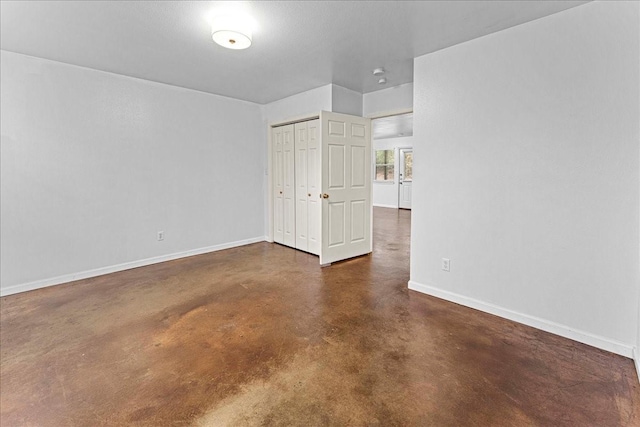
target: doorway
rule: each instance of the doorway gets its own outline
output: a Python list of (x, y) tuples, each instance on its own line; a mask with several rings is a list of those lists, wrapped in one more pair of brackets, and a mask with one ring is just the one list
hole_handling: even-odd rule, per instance
[(372, 130), (374, 154), (373, 165), (375, 173), (373, 175), (373, 205), (377, 207), (400, 209), (411, 209), (412, 176), (413, 156), (413, 112), (404, 112), (398, 114), (384, 116), (372, 119)]

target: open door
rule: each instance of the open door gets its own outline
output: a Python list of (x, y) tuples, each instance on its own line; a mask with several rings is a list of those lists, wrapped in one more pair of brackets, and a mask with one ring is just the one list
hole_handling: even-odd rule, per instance
[(372, 249), (372, 184), (371, 123), (370, 119), (354, 116), (323, 111), (320, 116), (322, 132), (321, 144), (322, 192), (322, 239), (320, 255), (320, 264), (325, 265), (342, 260), (370, 253)]

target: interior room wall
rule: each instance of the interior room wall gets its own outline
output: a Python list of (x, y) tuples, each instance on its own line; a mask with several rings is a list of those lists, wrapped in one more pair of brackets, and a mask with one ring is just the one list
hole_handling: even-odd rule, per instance
[[(264, 211), (263, 189), (265, 148), (262, 108), (256, 104), (8, 52), (1, 51), (1, 291), (7, 294), (172, 258), (265, 239), (264, 219), (255, 213)], [(157, 231), (164, 231), (164, 241), (157, 241)]]
[(363, 95), (358, 92), (333, 84), (332, 87), (332, 104), (331, 111), (333, 112), (353, 115), (358, 116), (362, 116), (363, 104)]
[(331, 83), (314, 89), (290, 96), (264, 105), (263, 112), (265, 127), (285, 121), (310, 116), (318, 115), (320, 111), (331, 111), (332, 106), (333, 86)]
[(413, 108), (413, 82), (404, 84), (372, 92), (363, 95), (363, 117), (370, 117), (381, 114), (410, 110)]
[[(637, 338), (639, 259), (639, 49), (639, 4), (635, 2), (593, 2), (415, 59), (414, 139), (414, 168), (410, 288), (509, 318), (630, 357)], [(441, 258), (450, 258), (451, 272), (441, 270)]]
[(384, 182), (374, 181), (373, 186), (373, 206), (391, 208), (398, 208), (399, 194), (399, 187), (400, 157), (399, 150), (402, 148), (413, 148), (413, 137), (399, 137), (397, 138), (389, 138), (373, 140), (374, 150), (394, 150), (394, 177), (393, 182)]

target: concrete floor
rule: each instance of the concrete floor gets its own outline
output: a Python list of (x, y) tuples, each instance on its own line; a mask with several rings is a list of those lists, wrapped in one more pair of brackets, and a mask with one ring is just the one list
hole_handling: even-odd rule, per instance
[(375, 254), (320, 269), (317, 257), (265, 242), (1, 298), (0, 422), (2, 426), (240, 425), (359, 426), (529, 426), (640, 426), (640, 389), (631, 360), (509, 321), (408, 290), (410, 212), (387, 209), (375, 209)]

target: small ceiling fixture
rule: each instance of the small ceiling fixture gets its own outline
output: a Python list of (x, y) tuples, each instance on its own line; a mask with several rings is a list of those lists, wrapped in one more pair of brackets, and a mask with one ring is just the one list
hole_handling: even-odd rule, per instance
[(384, 76), (382, 79), (381, 77), (378, 81), (378, 83), (382, 85), (387, 83), (387, 80)]
[(384, 68), (380, 67), (373, 70), (373, 75), (375, 76), (379, 76), (384, 74), (385, 72)]
[(252, 42), (252, 27), (250, 19), (237, 15), (221, 15), (213, 18), (211, 33), (213, 41), (226, 48), (237, 50), (245, 49), (251, 46)]

